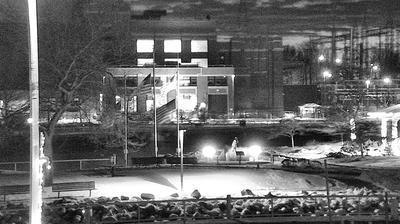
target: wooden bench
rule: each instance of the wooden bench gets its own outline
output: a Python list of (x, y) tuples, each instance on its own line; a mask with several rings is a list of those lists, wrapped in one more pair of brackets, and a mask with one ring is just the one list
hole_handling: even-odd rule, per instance
[(52, 187), (52, 191), (54, 192), (58, 192), (58, 197), (60, 197), (60, 192), (75, 191), (82, 191), (89, 190), (89, 197), (91, 197), (91, 191), (94, 190), (95, 190), (95, 181), (89, 181), (85, 182), (73, 182), (57, 183), (53, 183)]
[(30, 192), (30, 185), (3, 185), (5, 186), (0, 186), (0, 195), (3, 195), (4, 197), (4, 202), (6, 199), (6, 195), (19, 194), (29, 194)]

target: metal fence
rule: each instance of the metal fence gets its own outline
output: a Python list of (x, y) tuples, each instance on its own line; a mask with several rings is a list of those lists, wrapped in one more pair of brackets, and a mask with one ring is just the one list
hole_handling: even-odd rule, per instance
[[(53, 168), (56, 170), (85, 170), (98, 168), (102, 168), (105, 166), (110, 166), (111, 164), (110, 159), (108, 158), (100, 158), (98, 159), (87, 159), (65, 160), (54, 160), (53, 163)], [(29, 171), (30, 167), (30, 162), (0, 162), (0, 170), (15, 171), (15, 172), (20, 171)]]
[[(398, 214), (399, 207), (398, 196), (386, 194), (368, 195), (336, 195), (276, 196), (268, 195), (264, 197), (232, 197), (229, 195), (225, 198), (195, 199), (152, 201), (118, 202), (118, 207), (125, 213), (120, 215), (116, 209), (108, 214), (112, 214), (113, 218), (107, 217), (98, 217), (98, 210), (89, 204), (85, 209), (85, 215), (84, 220), (86, 224), (97, 223), (108, 224), (115, 223), (165, 222), (163, 221), (182, 223), (276, 223), (288, 223), (292, 222), (305, 223), (319, 223), (324, 222), (329, 223), (361, 221), (388, 223), (392, 221), (399, 221)], [(161, 212), (168, 204), (178, 208), (171, 212), (150, 214), (145, 210), (148, 205), (155, 205)], [(354, 205), (348, 208), (342, 205), (343, 201), (350, 202)], [(238, 208), (245, 203), (248, 206), (239, 212)], [(202, 208), (204, 212), (198, 213)], [(116, 205), (109, 202), (108, 205)], [(332, 203), (328, 206), (328, 201)], [(197, 210), (192, 210), (194, 206)]]
[[(399, 195), (390, 195), (386, 193), (384, 194), (366, 195), (330, 195), (278, 196), (268, 195), (261, 197), (231, 197), (229, 194), (226, 198), (194, 199), (189, 199), (175, 200), (111, 202), (102, 204), (98, 203), (87, 203), (78, 205), (82, 211), (82, 220), (78, 223), (93, 224), (130, 223), (164, 222), (173, 223), (250, 223), (326, 223), (365, 222), (372, 223), (376, 222), (381, 223), (399, 223), (399, 219), (398, 215), (399, 209)], [(77, 205), (57, 203), (50, 203), (54, 206), (51, 211), (59, 211), (63, 207), (77, 211)], [(13, 209), (1, 209), (3, 214), (17, 214), (24, 215), (29, 211), (25, 208)], [(339, 199), (354, 203), (352, 209), (345, 209), (336, 203), (335, 199)], [(106, 216), (98, 216), (99, 209), (105, 208), (109, 209)], [(148, 212), (145, 207), (151, 205), (156, 206), (157, 209), (152, 210), (154, 214)], [(174, 207), (174, 210), (167, 212), (161, 213), (166, 206)], [(238, 205), (246, 205), (242, 211), (238, 213)], [(329, 200), (334, 201), (329, 206), (326, 204)], [(204, 210), (199, 214), (200, 209)], [(340, 207), (335, 210), (336, 206)], [(247, 212), (243, 211), (247, 208)]]

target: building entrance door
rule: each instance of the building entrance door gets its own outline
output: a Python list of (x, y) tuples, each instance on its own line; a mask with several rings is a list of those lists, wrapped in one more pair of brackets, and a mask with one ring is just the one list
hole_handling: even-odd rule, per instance
[(208, 98), (208, 105), (209, 103), (208, 111), (209, 115), (211, 118), (215, 118), (221, 115), (227, 115), (227, 95), (209, 95)]

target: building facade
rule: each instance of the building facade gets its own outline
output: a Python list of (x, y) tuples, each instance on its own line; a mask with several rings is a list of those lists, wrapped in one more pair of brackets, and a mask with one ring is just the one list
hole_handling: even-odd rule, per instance
[[(233, 118), (242, 112), (251, 113), (256, 112), (264, 117), (280, 116), (283, 111), (282, 66), (282, 47), (281, 38), (277, 36), (236, 33), (219, 33), (217, 23), (212, 20), (185, 20), (174, 18), (167, 18), (149, 19), (136, 16), (130, 21), (129, 30), (129, 37), (130, 43), (123, 47), (124, 59), (119, 61), (115, 55), (114, 39), (110, 41), (110, 52), (104, 59), (110, 63), (109, 71), (116, 80), (120, 100), (125, 90), (124, 79), (127, 79), (127, 89), (132, 92), (127, 99), (129, 112), (143, 113), (152, 109), (153, 99), (153, 79), (155, 75), (156, 106), (161, 108), (176, 98), (176, 77), (179, 76), (179, 94), (180, 110), (187, 115), (192, 114), (201, 107), (206, 108), (209, 118)], [(150, 75), (150, 83), (146, 78)]]
[[(129, 113), (144, 113), (152, 110), (155, 96), (156, 108), (166, 107), (170, 102), (175, 100), (178, 94), (179, 110), (185, 118), (195, 118), (200, 107), (205, 107), (210, 117), (217, 118), (232, 118), (234, 110), (234, 89), (235, 75), (233, 66), (219, 64), (216, 43), (215, 23), (207, 20), (194, 21), (172, 20), (148, 20), (134, 19), (130, 26), (130, 39), (132, 43), (130, 47), (130, 64), (111, 63), (109, 70), (117, 83), (117, 99), (126, 100)], [(168, 107), (167, 117), (172, 118), (175, 114), (171, 112), (177, 107)], [(121, 110), (124, 110), (124, 103), (121, 103)], [(127, 89), (128, 97), (123, 96)]]

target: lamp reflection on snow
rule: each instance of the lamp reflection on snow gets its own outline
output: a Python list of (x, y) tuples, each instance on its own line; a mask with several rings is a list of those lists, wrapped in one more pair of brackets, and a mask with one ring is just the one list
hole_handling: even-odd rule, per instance
[(216, 151), (215, 147), (208, 145), (209, 146), (205, 146), (202, 150), (202, 152), (203, 156), (207, 158), (207, 159), (211, 159), (216, 155)]
[(257, 161), (259, 156), (260, 155), (262, 151), (260, 146), (258, 145), (253, 145), (248, 148), (248, 152), (250, 157), (249, 160)]

